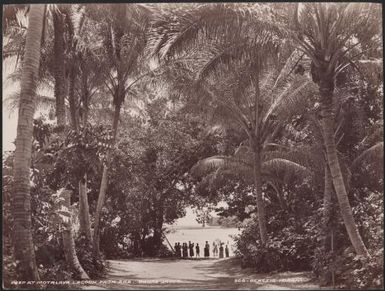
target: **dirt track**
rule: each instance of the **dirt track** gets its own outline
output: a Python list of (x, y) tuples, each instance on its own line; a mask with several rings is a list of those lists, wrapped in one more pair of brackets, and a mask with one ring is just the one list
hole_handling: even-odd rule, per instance
[(83, 289), (168, 289), (196, 289), (200, 290), (209, 289), (231, 289), (262, 290), (272, 290), (277, 289), (281, 290), (300, 289), (319, 289), (318, 285), (311, 281), (309, 274), (301, 272), (288, 272), (273, 274), (256, 274), (250, 269), (242, 269), (237, 261), (233, 258), (227, 259), (189, 260), (148, 259), (124, 261), (122, 260), (110, 260), (110, 270), (106, 279), (99, 283), (94, 285), (84, 286)]

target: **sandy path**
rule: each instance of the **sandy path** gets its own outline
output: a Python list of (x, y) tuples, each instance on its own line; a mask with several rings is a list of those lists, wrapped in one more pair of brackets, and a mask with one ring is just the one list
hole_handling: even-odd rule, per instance
[(241, 269), (236, 259), (232, 258), (228, 259), (188, 260), (149, 259), (124, 261), (120, 260), (110, 260), (110, 270), (105, 280), (100, 284), (89, 286), (84, 286), (83, 289), (112, 289), (191, 289), (244, 289), (248, 290), (301, 289), (318, 289), (319, 286), (310, 281), (309, 274), (301, 272), (297, 273), (291, 272), (280, 273), (271, 275), (267, 274), (256, 274), (250, 269)]

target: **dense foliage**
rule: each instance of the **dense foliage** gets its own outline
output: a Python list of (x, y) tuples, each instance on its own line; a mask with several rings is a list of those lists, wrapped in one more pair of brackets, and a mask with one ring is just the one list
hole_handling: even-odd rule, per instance
[[(36, 98), (31, 162), (28, 167), (30, 191), (21, 194), (31, 200), (31, 207), (26, 207), (23, 218), (32, 217), (32, 248), (41, 280), (65, 280), (73, 278), (102, 278), (108, 268), (107, 259), (175, 256), (164, 242), (165, 226), (186, 215), (186, 207), (193, 207), (199, 223), (241, 228), (241, 234), (234, 239), (243, 267), (251, 267), (261, 273), (281, 271), (312, 271), (321, 285), (345, 288), (383, 288), (383, 85), (380, 8), (378, 4), (346, 3), (313, 4), (267, 3), (197, 3), (193, 4), (57, 4), (47, 6), (45, 16)], [(3, 153), (3, 261), (5, 286), (19, 276), (14, 256), (20, 245), (11, 238), (21, 212), (12, 206), (21, 199), (14, 197), (14, 161), (20, 161), (13, 152)], [(10, 5), (4, 10), (3, 33), (5, 39), (3, 59), (16, 59), (16, 68), (7, 78), (14, 86), (28, 70), (23, 67), (29, 12), (25, 5)], [(7, 94), (6, 99), (17, 105), (21, 94)], [(65, 190), (71, 195), (68, 204), (60, 194)], [(219, 215), (215, 219), (209, 215), (214, 208)], [(76, 246), (69, 251), (67, 238)], [(225, 202), (226, 206), (217, 208), (218, 202)]]

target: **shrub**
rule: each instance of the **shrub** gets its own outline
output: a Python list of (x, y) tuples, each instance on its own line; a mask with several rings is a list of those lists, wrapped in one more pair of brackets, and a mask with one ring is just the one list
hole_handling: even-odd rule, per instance
[(292, 225), (284, 228), (274, 233), (271, 233), (267, 242), (263, 247), (260, 243), (258, 223), (252, 220), (248, 224), (240, 235), (235, 238), (237, 249), (236, 253), (241, 259), (243, 266), (250, 266), (255, 268), (257, 272), (288, 271), (301, 271), (310, 269), (316, 243), (314, 222), (310, 221), (304, 224), (301, 230)]
[(314, 259), (312, 264), (314, 273), (320, 280), (320, 285), (332, 285), (331, 275), (334, 268), (335, 280), (335, 284), (341, 288), (360, 288), (383, 288), (383, 204), (380, 192), (371, 192), (365, 189), (356, 196), (360, 197), (360, 200), (353, 209), (353, 210), (359, 230), (372, 258), (365, 260), (356, 255), (352, 248), (340, 215), (337, 210), (337, 216), (335, 219), (335, 232), (337, 235), (335, 241), (335, 252), (326, 252), (321, 245), (316, 249)]
[(79, 237), (81, 238), (76, 239), (75, 243), (77, 255), (80, 263), (83, 268), (88, 275), (92, 279), (96, 279), (104, 277), (107, 271), (107, 263), (102, 255), (96, 259), (93, 255), (92, 248), (87, 241), (84, 236)]

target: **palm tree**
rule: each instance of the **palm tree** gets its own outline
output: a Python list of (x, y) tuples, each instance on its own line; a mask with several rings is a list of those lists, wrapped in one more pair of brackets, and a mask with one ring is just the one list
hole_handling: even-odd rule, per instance
[(377, 49), (376, 43), (379, 39), (378, 34), (380, 27), (380, 22), (378, 16), (378, 7), (374, 4), (328, 4), (306, 4), (296, 5), (293, 29), (291, 35), (299, 49), (303, 51), (312, 61), (312, 78), (319, 88), (320, 102), (322, 107), (321, 118), (324, 139), (329, 167), (344, 223), (353, 246), (357, 254), (366, 257), (370, 256), (358, 231), (351, 209), (342, 175), (334, 138), (334, 114), (332, 107), (336, 76), (352, 63), (354, 59), (364, 55), (369, 50)]
[[(69, 53), (76, 54), (83, 53), (83, 43), (79, 37), (79, 31), (75, 30), (74, 26), (81, 30), (84, 17), (83, 11), (80, 6), (74, 5), (48, 5), (47, 10), (52, 16), (54, 40), (53, 41), (53, 48), (43, 59), (46, 61), (41, 63), (40, 67), (39, 84), (46, 87), (52, 74), (54, 85), (54, 92), (56, 103), (56, 107), (57, 125), (63, 129), (66, 125), (66, 101), (68, 93), (68, 87), (73, 88), (74, 82), (69, 84), (67, 74), (68, 66), (76, 61), (69, 59)], [(91, 244), (91, 232), (89, 212), (86, 184), (81, 182), (86, 181), (86, 176), (85, 179), (80, 179), (79, 184), (79, 216), (81, 233), (84, 233), (87, 239)], [(71, 249), (65, 248), (65, 254), (69, 261), (70, 265), (78, 260), (75, 249)], [(36, 95), (36, 105), (52, 105), (52, 98), (40, 95)], [(71, 116), (76, 116), (78, 104), (70, 101), (70, 108)], [(66, 245), (74, 245), (74, 240), (73, 235), (67, 235), (63, 233), (63, 240), (68, 240), (71, 242)], [(21, 98), (17, 94), (9, 97), (12, 102)], [(23, 45), (18, 46), (18, 52), (24, 50)], [(20, 75), (17, 71), (12, 77), (15, 79)], [(67, 47), (71, 47), (70, 52), (64, 50)], [(45, 20), (47, 25), (47, 13), (45, 13)], [(69, 33), (68, 31), (75, 31), (75, 35)], [(73, 46), (75, 37), (77, 46)], [(51, 47), (48, 43), (44, 47)], [(90, 98), (94, 92), (90, 92)], [(45, 30), (50, 30), (46, 26)], [(71, 100), (75, 100), (73, 95)], [(73, 124), (76, 130), (76, 124)]]
[[(87, 124), (87, 114), (80, 116), (80, 106), (84, 111), (88, 112), (88, 108), (90, 99), (95, 92), (95, 88), (89, 88), (88, 81), (83, 79), (88, 77), (84, 69), (86, 65), (84, 59), (85, 55), (89, 57), (90, 62), (94, 61), (94, 57), (92, 53), (93, 47), (84, 41), (87, 36), (82, 37), (82, 33), (86, 36), (85, 30), (84, 25), (87, 20), (85, 14), (85, 8), (81, 5), (71, 5), (62, 8), (66, 26), (69, 35), (67, 41), (68, 51), (66, 52), (67, 58), (67, 68), (69, 72), (68, 79), (61, 80), (68, 83), (68, 96), (70, 108), (71, 122), (73, 130), (79, 134), (81, 120), (84, 129)], [(79, 215), (80, 233), (84, 235), (90, 245), (92, 240), (91, 228), (87, 190), (87, 171), (85, 171), (83, 177), (79, 179)], [(80, 93), (76, 96), (76, 85), (81, 82), (81, 87), (84, 94)], [(80, 75), (81, 81), (75, 78), (76, 75)], [(88, 30), (88, 33), (92, 34), (92, 31)], [(81, 102), (84, 98), (87, 102)], [(101, 74), (102, 70), (97, 72)], [(83, 70), (79, 67), (83, 66)]]
[(184, 64), (187, 68), (182, 78), (186, 79), (190, 71), (193, 87), (187, 94), (204, 96), (213, 102), (207, 108), (216, 108), (214, 116), (221, 117), (222, 124), (231, 123), (248, 136), (249, 146), (253, 153), (254, 177), (260, 234), (263, 244), (267, 239), (266, 221), (261, 189), (261, 153), (277, 136), (281, 130), (285, 121), (305, 106), (305, 102), (300, 106), (299, 100), (305, 96), (301, 91), (308, 89), (310, 83), (304, 78), (289, 79), (302, 54), (296, 51), (280, 72), (266, 69), (286, 59), (278, 57), (278, 53), (280, 30), (276, 28), (267, 4), (253, 4), (199, 4), (164, 12), (154, 24), (149, 44), (149, 51), (161, 60)]
[[(126, 96), (130, 89), (130, 85), (136, 81), (129, 83), (130, 79), (139, 73), (139, 65), (144, 49), (146, 42), (146, 32), (149, 21), (149, 9), (142, 5), (132, 5), (121, 4), (108, 6), (107, 9), (96, 10), (95, 14), (101, 17), (100, 11), (104, 11), (106, 19), (106, 24), (102, 29), (106, 51), (108, 58), (106, 65), (109, 69), (105, 84), (113, 98), (114, 113), (112, 120), (112, 144), (116, 143), (121, 108)], [(95, 257), (99, 256), (100, 251), (99, 248), (100, 224), (101, 212), (105, 199), (108, 183), (108, 171), (111, 160), (111, 151), (108, 151), (104, 165), (95, 215), (93, 241), (93, 248)]]
[[(67, 94), (66, 60), (65, 49), (65, 37), (66, 33), (65, 16), (63, 12), (67, 7), (63, 5), (47, 5), (46, 12), (44, 16), (44, 29), (43, 40), (45, 34), (50, 33), (53, 29), (53, 41), (52, 50), (48, 49), (52, 46), (50, 41), (44, 41), (42, 49), (43, 53), (40, 64), (40, 75), (39, 81), (49, 81), (52, 74), (54, 83), (54, 93), (56, 101), (56, 107), (57, 123), (60, 127), (65, 125), (65, 98)], [(20, 55), (22, 55), (25, 49), (25, 29), (24, 24), (28, 10), (22, 11), (23, 6), (18, 6), (13, 12), (17, 21), (13, 20), (7, 26), (7, 35), (10, 39), (5, 48), (5, 52), (4, 56), (17, 56), (16, 66)], [(53, 28), (49, 27), (48, 17), (50, 13), (52, 16)], [(14, 76), (18, 77), (19, 73)]]
[[(208, 80), (199, 80), (200, 91), (196, 86), (196, 82), (194, 88), (206, 102), (206, 113), (211, 114), (217, 124), (227, 127), (232, 127), (239, 131), (244, 133), (247, 138), (242, 151), (246, 149), (248, 161), (252, 161), (254, 184), (261, 240), (264, 244), (267, 239), (266, 219), (264, 211), (264, 204), (261, 191), (262, 183), (262, 164), (267, 162), (267, 155), (271, 156), (278, 153), (280, 146), (274, 142), (292, 116), (299, 114), (306, 108), (306, 102), (304, 102), (313, 91), (310, 80), (303, 76), (298, 76), (289, 78), (288, 75), (292, 70), (298, 56), (295, 51), (280, 70), (262, 69), (258, 66), (250, 65), (248, 58), (240, 62), (235, 61), (226, 63), (227, 68), (218, 70), (216, 66), (209, 68), (206, 63), (213, 63), (210, 58), (203, 66)], [(198, 75), (202, 75), (202, 70), (198, 70)], [(284, 160), (274, 160), (273, 163)]]
[(57, 191), (53, 196), (56, 203), (58, 219), (62, 226), (62, 233), (64, 254), (67, 262), (70, 267), (71, 267), (72, 271), (76, 272), (78, 276), (82, 279), (89, 279), (89, 275), (85, 272), (78, 259), (76, 252), (72, 223), (71, 206), (70, 200), (71, 196), (71, 191), (62, 188)]
[(65, 105), (65, 101), (67, 93), (67, 86), (66, 69), (65, 62), (66, 64), (65, 51), (65, 17), (59, 4), (52, 12), (53, 19), (54, 35), (54, 68), (53, 72), (55, 83), (55, 87), (54, 91), (56, 102), (56, 108), (57, 126), (65, 126), (66, 122)]
[(30, 6), (30, 13), (26, 44), (22, 77), (21, 82), (21, 91), (17, 131), (14, 167), (14, 196), (12, 200), (12, 210), (14, 222), (14, 231), (13, 235), (15, 252), (15, 259), (17, 262), (18, 273), (23, 280), (30, 280), (39, 281), (39, 276), (35, 256), (31, 228), (30, 181), (30, 168), (32, 144), (33, 121), (36, 84), (38, 76), (40, 57), (40, 52), (44, 13), (45, 9), (44, 5), (34, 4)]

